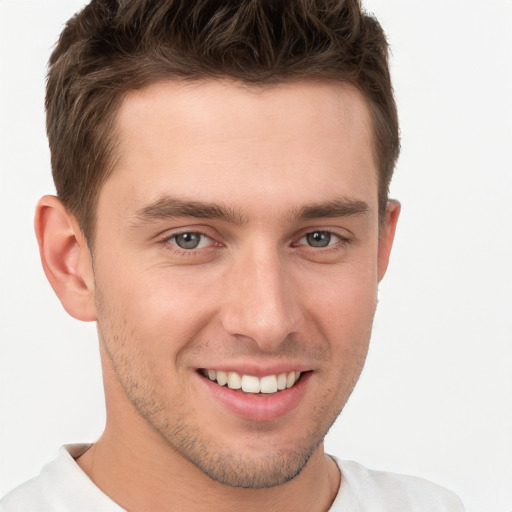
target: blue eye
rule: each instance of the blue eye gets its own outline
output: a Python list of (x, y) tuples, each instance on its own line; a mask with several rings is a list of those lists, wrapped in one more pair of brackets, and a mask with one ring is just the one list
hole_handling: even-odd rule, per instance
[(322, 248), (327, 247), (336, 243), (340, 240), (340, 237), (328, 231), (315, 231), (305, 235), (302, 239), (308, 245), (312, 247), (318, 248)]
[(200, 248), (207, 246), (210, 240), (207, 236), (201, 233), (195, 232), (185, 232), (173, 236), (169, 239), (172, 241), (180, 248), (186, 250), (192, 250)]

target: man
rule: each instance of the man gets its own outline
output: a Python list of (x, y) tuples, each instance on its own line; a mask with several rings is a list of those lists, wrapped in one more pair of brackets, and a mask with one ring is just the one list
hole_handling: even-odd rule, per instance
[(456, 496), (421, 479), (375, 472), (325, 455), (322, 440), (348, 399), (364, 364), (377, 300), (377, 285), (385, 274), (400, 208), (387, 192), (399, 148), (397, 117), (388, 70), (386, 41), (380, 26), (353, 1), (325, 2), (111, 1), (94, 1), (68, 23), (51, 58), (46, 102), (53, 171), (58, 197), (46, 196), (38, 204), (35, 223), (44, 271), (67, 312), (82, 321), (97, 321), (108, 419), (103, 436), (93, 445), (70, 445), (34, 479), (5, 497), (1, 510), (154, 510), (372, 510), (463, 510)]

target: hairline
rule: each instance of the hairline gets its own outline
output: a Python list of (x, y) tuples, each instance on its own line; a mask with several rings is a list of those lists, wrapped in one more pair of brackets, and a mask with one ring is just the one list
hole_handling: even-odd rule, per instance
[[(377, 145), (376, 120), (371, 100), (357, 83), (346, 78), (336, 78), (329, 76), (284, 76), (274, 81), (256, 82), (249, 81), (226, 75), (215, 77), (205, 75), (194, 77), (170, 76), (156, 77), (139, 87), (131, 88), (119, 92), (112, 103), (113, 107), (104, 118), (106, 129), (110, 131), (108, 148), (105, 154), (105, 168), (91, 198), (90, 206), (92, 210), (87, 218), (87, 229), (84, 229), (83, 220), (76, 218), (91, 251), (94, 249), (97, 220), (97, 207), (102, 188), (116, 168), (122, 156), (119, 152), (122, 147), (118, 121), (122, 105), (129, 97), (158, 84), (173, 83), (181, 83), (185, 85), (199, 85), (211, 82), (224, 83), (228, 85), (255, 92), (264, 91), (284, 85), (302, 82), (331, 84), (344, 88), (350, 88), (356, 90), (361, 96), (368, 111), (372, 151), (377, 174), (379, 225), (382, 224), (385, 208), (381, 201), (380, 187), (382, 178), (381, 162), (379, 161)], [(386, 205), (388, 198), (386, 194)]]

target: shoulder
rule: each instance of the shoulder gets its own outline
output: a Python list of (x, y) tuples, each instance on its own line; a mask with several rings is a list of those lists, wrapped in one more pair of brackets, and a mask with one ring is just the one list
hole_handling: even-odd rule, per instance
[(54, 511), (55, 507), (53, 501), (54, 490), (60, 486), (72, 486), (72, 476), (75, 464), (74, 460), (69, 450), (70, 449), (83, 447), (85, 449), (87, 445), (69, 445), (71, 446), (61, 448), (58, 454), (57, 458), (45, 465), (39, 475), (24, 483), (7, 494), (0, 502), (0, 512), (22, 512), (26, 511), (35, 512), (47, 512)]
[(46, 500), (44, 493), (41, 488), (41, 481), (39, 477), (35, 477), (16, 488), (0, 500), (0, 512), (50, 512), (52, 509)]
[(99, 489), (94, 484), (75, 462), (76, 458), (88, 449), (89, 445), (77, 444), (62, 447), (56, 459), (45, 465), (39, 475), (13, 490), (0, 501), (0, 512), (53, 512), (67, 510), (75, 512), (89, 512), (97, 510), (113, 512), (120, 512), (124, 511)]
[[(380, 512), (400, 510), (410, 512), (463, 512), (464, 508), (460, 500), (453, 492), (422, 478), (388, 472), (371, 470), (353, 461), (343, 461), (335, 458), (342, 475), (340, 490), (331, 510), (335, 512), (349, 510)], [(345, 507), (351, 502), (350, 508)]]

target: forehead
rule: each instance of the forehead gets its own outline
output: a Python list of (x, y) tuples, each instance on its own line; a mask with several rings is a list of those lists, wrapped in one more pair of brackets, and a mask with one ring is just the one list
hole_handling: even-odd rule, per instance
[(121, 105), (117, 118), (118, 158), (116, 168), (104, 187), (129, 196), (135, 209), (167, 192), (205, 201), (261, 199), (257, 204), (271, 206), (272, 199), (295, 208), (300, 201), (311, 202), (311, 194), (327, 195), (334, 189), (337, 196), (353, 195), (354, 187), (364, 194), (367, 202), (376, 201), (377, 175), (373, 152), (370, 114), (365, 100), (355, 88), (349, 85), (307, 81), (263, 87), (246, 86), (230, 81), (213, 80), (200, 82), (162, 82), (128, 94)]
[[(323, 136), (326, 143), (349, 145), (362, 134), (370, 139), (372, 135), (370, 115), (365, 99), (357, 89), (349, 84), (317, 81), (301, 81), (268, 86), (252, 86), (229, 80), (213, 80), (192, 82), (174, 81), (159, 82), (143, 89), (128, 93), (121, 105), (117, 118), (117, 125), (122, 141), (126, 142), (122, 153), (130, 153), (130, 144), (134, 135), (146, 144), (159, 141), (154, 136), (156, 131), (183, 138), (190, 136), (203, 139), (204, 143), (228, 142), (225, 137), (229, 137), (233, 142), (241, 137), (252, 136), (256, 138), (271, 135), (273, 139), (301, 140), (305, 135)], [(152, 131), (142, 133), (138, 130), (147, 120), (152, 122)], [(341, 129), (343, 133), (343, 142), (339, 137)]]

